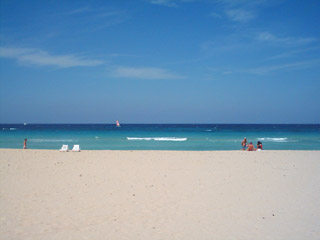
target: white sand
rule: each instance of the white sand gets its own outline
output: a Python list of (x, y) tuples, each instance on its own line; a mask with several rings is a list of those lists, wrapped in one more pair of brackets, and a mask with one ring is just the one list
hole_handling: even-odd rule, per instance
[(249, 240), (275, 239), (305, 240), (320, 239), (320, 151), (269, 151), (253, 152), (231, 151), (195, 152), (169, 151), (89, 151), (61, 153), (57, 151), (45, 150), (12, 150), (0, 149), (0, 239), (29, 240), (42, 240), (91, 239), (100, 240), (143, 239), (147, 240), (162, 239), (196, 240), (217, 239), (242, 239)]

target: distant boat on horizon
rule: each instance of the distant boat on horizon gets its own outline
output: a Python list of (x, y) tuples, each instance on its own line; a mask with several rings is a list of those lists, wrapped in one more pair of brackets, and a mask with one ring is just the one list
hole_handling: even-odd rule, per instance
[(25, 127), (27, 124), (28, 123), (24, 123)]
[(116, 127), (121, 127), (119, 122), (120, 121), (116, 120)]

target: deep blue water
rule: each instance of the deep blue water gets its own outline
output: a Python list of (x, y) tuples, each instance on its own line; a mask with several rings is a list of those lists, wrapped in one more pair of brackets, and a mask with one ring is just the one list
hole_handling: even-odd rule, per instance
[(75, 144), (79, 144), (82, 150), (98, 150), (102, 149), (107, 150), (239, 150), (244, 137), (256, 144), (258, 140), (262, 141), (264, 149), (269, 150), (320, 150), (320, 124), (212, 124), (122, 124), (119, 128), (112, 124), (29, 124), (25, 125), (21, 124), (0, 124), (0, 148), (12, 148), (21, 149), (23, 146), (23, 139), (28, 138), (27, 147), (31, 149), (60, 149), (63, 144), (68, 144), (70, 149)]

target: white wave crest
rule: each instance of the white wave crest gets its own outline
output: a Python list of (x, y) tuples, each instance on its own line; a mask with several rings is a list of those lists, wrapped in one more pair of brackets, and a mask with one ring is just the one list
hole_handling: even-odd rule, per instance
[(288, 138), (257, 138), (257, 140), (261, 141), (274, 142), (287, 142)]
[(144, 140), (147, 141), (152, 141), (150, 140), (159, 141), (186, 141), (187, 139), (188, 138), (183, 138), (167, 137), (148, 137), (144, 138), (134, 137), (127, 137), (127, 140), (140, 141)]
[(1, 129), (5, 131), (8, 130), (13, 131), (17, 129), (15, 128), (3, 128)]
[(28, 141), (33, 142), (72, 142), (77, 140), (69, 139), (28, 139)]
[(210, 129), (208, 130), (204, 130), (208, 132), (209, 132), (213, 131)]

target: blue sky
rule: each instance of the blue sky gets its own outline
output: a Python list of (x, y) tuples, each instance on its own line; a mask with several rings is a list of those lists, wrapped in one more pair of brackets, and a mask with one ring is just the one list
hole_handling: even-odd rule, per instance
[(0, 57), (0, 123), (112, 123), (118, 120), (123, 123), (320, 123), (320, 5), (318, 0), (298, 1), (290, 0), (176, 0), (52, 1), (27, 1), (1, 0)]

